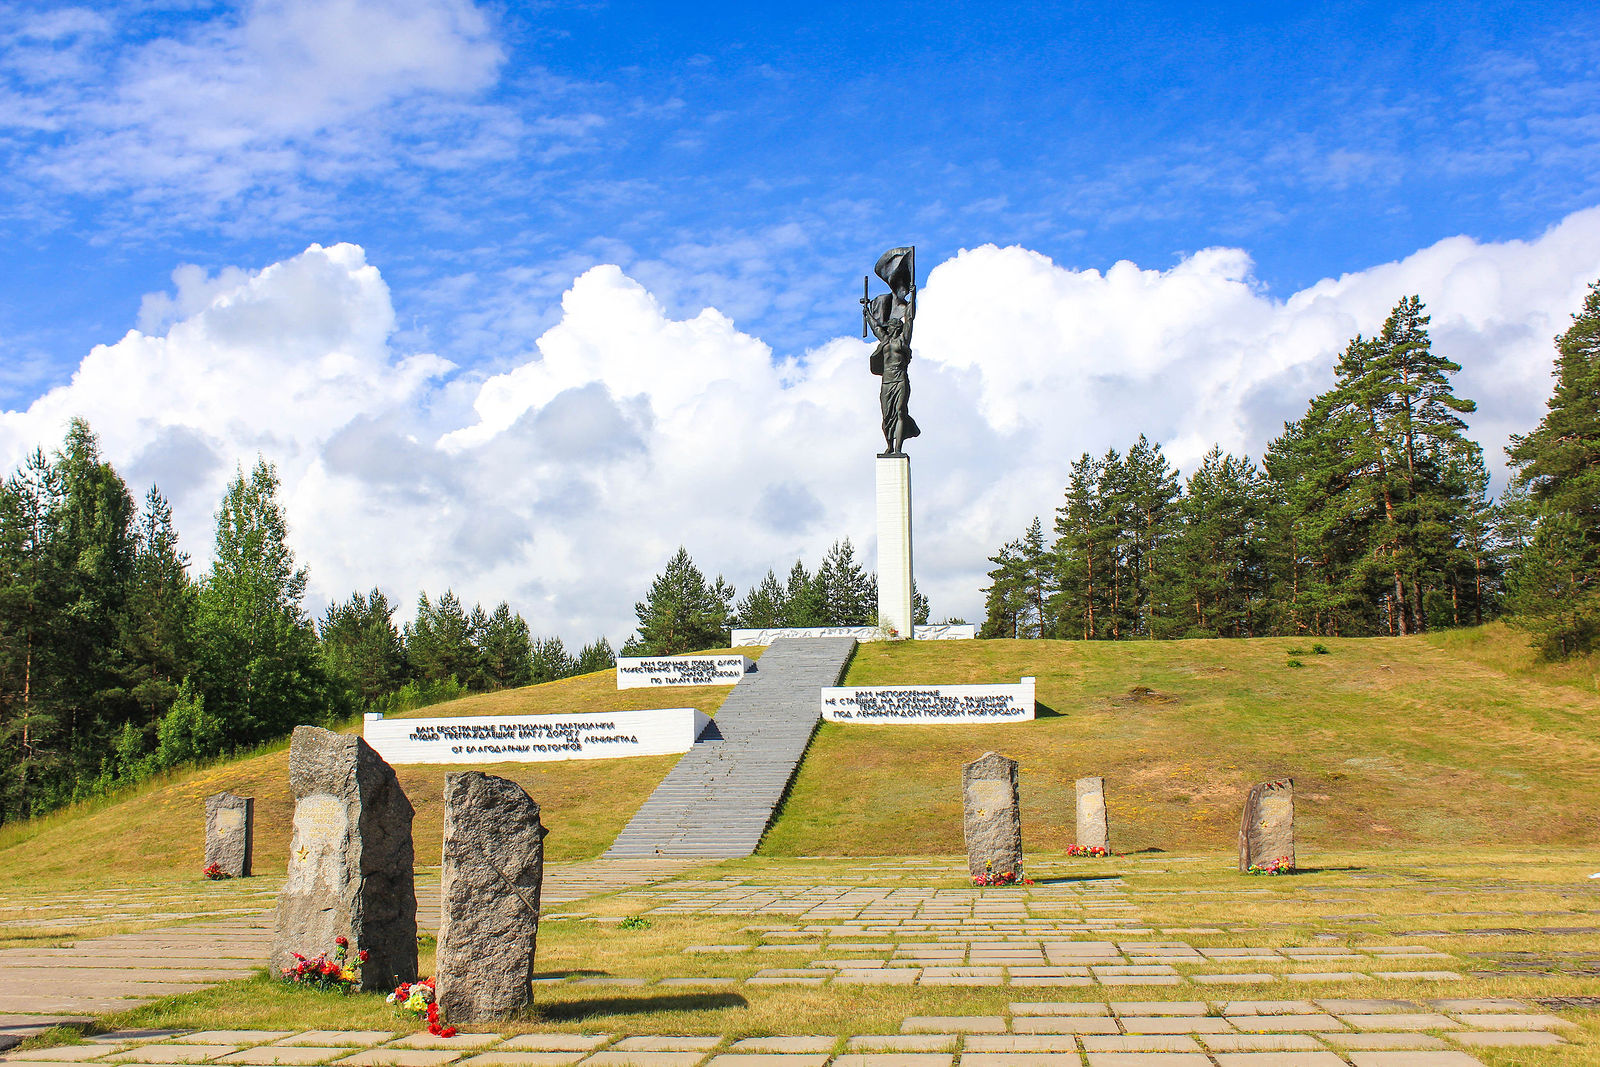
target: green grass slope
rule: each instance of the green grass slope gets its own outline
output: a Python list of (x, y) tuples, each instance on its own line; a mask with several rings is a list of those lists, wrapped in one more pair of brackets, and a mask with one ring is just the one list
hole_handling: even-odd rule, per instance
[[(1278, 773), (1295, 776), (1302, 843), (1308, 848), (1575, 846), (1591, 842), (1600, 780), (1600, 675), (1593, 659), (1555, 666), (1535, 663), (1520, 635), (1492, 626), (1417, 638), (1326, 640), (1330, 655), (1312, 655), (1309, 641), (1281, 639), (1137, 643), (983, 641), (861, 646), (849, 672), (849, 684), (997, 682), (1037, 675), (1042, 715), (1029, 724), (930, 727), (822, 725), (762, 852), (773, 855), (902, 855), (961, 852), (959, 766), (992, 748), (1022, 762), (1025, 842), (1031, 851), (1049, 851), (1073, 843), (1073, 779), (1105, 775), (1116, 849), (1231, 849), (1244, 789)], [(272, 874), (284, 870), (292, 809), (284, 747), (228, 763), (171, 775), (111, 800), (0, 828), (0, 888), (192, 881), (202, 864), (203, 797), (225, 788), (257, 798), (256, 870)], [(671, 755), (630, 759), (396, 768), (417, 813), (414, 831), (419, 865), (439, 862), (444, 774), (471, 766), (514, 779), (541, 803), (554, 862), (591, 858), (602, 852), (677, 759)], [(610, 671), (423, 708), (416, 715), (601, 713), (635, 707), (690, 706), (713, 712), (729, 691), (724, 687), (617, 691)], [(1287, 667), (1293, 647), (1304, 667)]]
[(1307, 847), (1480, 846), (1517, 848), (1592, 843), (1600, 782), (1600, 685), (1594, 660), (1553, 666), (1535, 663), (1521, 635), (1493, 626), (1401, 639), (1324, 639), (1329, 655), (1312, 655), (1310, 639), (1270, 639), (1124, 643), (999, 641), (863, 645), (852, 664), (847, 685), (1011, 682), (1026, 674), (1038, 677), (1039, 720), (989, 726), (874, 726), (822, 724), (762, 853), (774, 855), (843, 855), (949, 853), (961, 851), (960, 766), (991, 748), (1020, 761), (1025, 846), (1050, 851), (1074, 843), (1074, 779), (1104, 775), (1115, 849), (1197, 850), (1233, 847), (1244, 792), (1251, 783), (1281, 774), (1294, 776), (1300, 837)]

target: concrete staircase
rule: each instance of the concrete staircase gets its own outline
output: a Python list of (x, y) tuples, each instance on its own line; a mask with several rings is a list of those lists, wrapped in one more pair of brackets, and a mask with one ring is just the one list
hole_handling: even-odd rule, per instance
[(759, 659), (756, 670), (737, 683), (702, 738), (685, 754), (618, 836), (604, 858), (654, 857), (726, 858), (753, 854), (796, 770), (820, 717), (820, 688), (837, 684), (857, 644), (853, 638), (793, 638), (776, 640)]

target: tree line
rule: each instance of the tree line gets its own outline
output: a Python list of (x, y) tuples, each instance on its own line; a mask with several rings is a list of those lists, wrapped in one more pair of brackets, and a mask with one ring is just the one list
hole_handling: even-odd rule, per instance
[(399, 628), (393, 603), (378, 589), (332, 605), (315, 621), (303, 607), (308, 573), (289, 548), (277, 474), (264, 460), (230, 481), (216, 514), (214, 561), (202, 576), (192, 576), (166, 501), (154, 486), (137, 506), (86, 423), (74, 419), (60, 448), (48, 456), (39, 448), (0, 485), (0, 822), (27, 817), (172, 767), (278, 739), (300, 723), (332, 723), (365, 709), (388, 710), (605, 668), (615, 661), (604, 637), (570, 655), (558, 637), (534, 639), (525, 621), (503, 602), (490, 611), (466, 607), (449, 591), (434, 600), (422, 593), (415, 620)]
[[(660, 656), (728, 646), (733, 628), (778, 628), (836, 626), (860, 627), (877, 625), (877, 579), (856, 561), (853, 543), (847, 538), (833, 544), (814, 573), (798, 558), (782, 580), (772, 569), (735, 604), (736, 590), (720, 574), (710, 581), (681, 546), (649, 587), (644, 599), (634, 605), (639, 627), (623, 646), (624, 656)], [(913, 587), (915, 622), (928, 623), (928, 600)]]
[(1451, 378), (1461, 367), (1433, 349), (1421, 300), (1403, 297), (1375, 336), (1353, 338), (1335, 364), (1335, 383), (1270, 443), (1260, 464), (1213, 448), (1182, 483), (1160, 448), (1141, 435), (1125, 454), (1083, 455), (1072, 466), (1049, 534), (1040, 518), (991, 556), (982, 637), (1116, 639), (1288, 635), (1401, 635), (1476, 623), (1505, 614), (1534, 633), (1542, 650), (1557, 656), (1594, 647), (1600, 625), (1600, 282), (1557, 344), (1556, 388), (1541, 426), (1506, 449), (1515, 475), (1499, 501), (1491, 500), (1481, 447), (1466, 436), (1462, 416), (1476, 409), (1473, 401), (1455, 394)]

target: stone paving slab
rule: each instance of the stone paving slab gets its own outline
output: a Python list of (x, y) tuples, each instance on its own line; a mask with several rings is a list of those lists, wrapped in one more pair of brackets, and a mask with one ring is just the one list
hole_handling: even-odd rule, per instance
[(953, 1034), (896, 1034), (892, 1035), (862, 1035), (850, 1038), (846, 1041), (846, 1048), (852, 1052), (886, 1053), (891, 1052), (937, 1052), (953, 1050), (959, 1038)]
[(220, 1058), (218, 1063), (257, 1065), (299, 1065), (316, 1064), (341, 1058), (350, 1055), (349, 1047), (285, 1046), (268, 1045), (243, 1049)]
[(1030, 1016), (1013, 1018), (1013, 1030), (1019, 1034), (1115, 1034), (1120, 1031), (1116, 1020), (1108, 1018), (1061, 1016)]
[(1000, 1053), (1019, 1052), (1053, 1052), (1076, 1051), (1079, 1045), (1078, 1038), (1072, 1034), (1029, 1034), (1011, 1035), (971, 1035), (965, 1038), (963, 1045), (964, 1052), (993, 1052)]
[(37, 1062), (48, 1061), (90, 1061), (108, 1055), (117, 1050), (118, 1046), (108, 1048), (80, 1045), (66, 1045), (53, 1047), (12, 1051), (0, 1056), (0, 1060)]
[(451, 1050), (406, 1049), (398, 1048), (380, 1048), (361, 1051), (335, 1062), (350, 1067), (439, 1067), (444, 1064), (451, 1063), (460, 1058), (461, 1053)]
[(1462, 1052), (1451, 1050), (1406, 1052), (1354, 1052), (1351, 1057), (1352, 1067), (1483, 1067), (1481, 1060)]
[(303, 1045), (322, 1046), (347, 1046), (366, 1047), (383, 1043), (392, 1039), (396, 1034), (387, 1031), (345, 1030), (311, 1030), (298, 1033), (275, 1042), (275, 1044), (285, 1046)]
[(1200, 1051), (1200, 1046), (1192, 1037), (1169, 1035), (1115, 1035), (1111, 1036), (1087, 1036), (1082, 1039), (1083, 1048), (1089, 1052), (1177, 1052)]
[(1320, 1034), (1320, 1038), (1331, 1046), (1350, 1050), (1445, 1049), (1449, 1047), (1447, 1042), (1437, 1037), (1418, 1033), (1364, 1033), (1360, 1034)]
[(924, 1053), (858, 1053), (841, 1055), (834, 1059), (832, 1067), (952, 1067), (954, 1058), (952, 1054)]
[(615, 1035), (607, 1034), (527, 1034), (510, 1038), (497, 1048), (504, 1050), (521, 1051), (569, 1052), (589, 1051), (609, 1043)]
[(580, 1062), (580, 1067), (693, 1067), (706, 1057), (706, 1053), (698, 1051), (653, 1051), (642, 1050), (625, 1052), (607, 1051), (592, 1054)]
[(1216, 1063), (1221, 1067), (1346, 1067), (1344, 1060), (1334, 1053), (1326, 1051), (1278, 1051), (1274, 1052), (1219, 1052), (1215, 1054)]
[(1207, 1034), (1200, 1039), (1209, 1050), (1220, 1052), (1308, 1051), (1319, 1050), (1323, 1048), (1315, 1038), (1302, 1034)]
[(1488, 1048), (1497, 1047), (1503, 1048), (1514, 1047), (1542, 1047), (1566, 1044), (1565, 1040), (1558, 1035), (1546, 1031), (1526, 1032), (1501, 1031), (1503, 1032), (1460, 1032), (1451, 1034), (1452, 1040), (1464, 1046)]
[(458, 1061), (458, 1065), (473, 1065), (477, 1067), (569, 1067), (582, 1059), (585, 1053), (576, 1051), (558, 1052), (521, 1052), (496, 1049)]
[(236, 1050), (238, 1046), (218, 1044), (178, 1044), (152, 1043), (118, 1051), (103, 1058), (108, 1062), (159, 1063), (198, 1063), (221, 1057)]
[(1241, 1030), (1261, 1032), (1332, 1031), (1345, 1031), (1346, 1027), (1338, 1018), (1324, 1014), (1305, 1015), (1261, 1015), (1228, 1017), (1230, 1021)]
[(912, 1016), (902, 1021), (902, 1032), (907, 1033), (929, 1032), (946, 1033), (1003, 1033), (1007, 1030), (1005, 1019), (999, 1016)]
[(1358, 1014), (1340, 1015), (1340, 1019), (1357, 1029), (1366, 1030), (1448, 1030), (1459, 1029), (1461, 1024), (1441, 1014), (1433, 1013), (1412, 1014), (1362, 1015)]

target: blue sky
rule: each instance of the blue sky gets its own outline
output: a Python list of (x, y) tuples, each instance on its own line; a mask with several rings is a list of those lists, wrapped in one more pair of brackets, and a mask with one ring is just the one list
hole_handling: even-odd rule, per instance
[[(0, 384), (8, 407), (65, 378), (91, 344), (117, 338), (177, 264), (261, 266), (321, 240), (361, 243), (390, 279), (400, 313), (432, 348), (465, 366), (504, 359), (524, 316), (546, 315), (577, 267), (615, 260), (683, 314), (713, 303), (787, 354), (822, 342), (851, 314), (852, 281), (886, 244), (915, 241), (928, 265), (979, 243), (1023, 244), (1067, 266), (1103, 268), (1120, 259), (1165, 268), (1184, 253), (1220, 243), (1249, 250), (1260, 282), (1282, 294), (1461, 233), (1488, 240), (1530, 236), (1593, 199), (1600, 181), (1600, 38), (1578, 4), (1123, 5), (921, 5), (895, 10), (850, 4), (606, 4), (488, 6), (423, 90), (407, 89), (407, 68), (351, 77), (345, 97), (293, 102), (275, 129), (250, 110), (137, 87), (164, 55), (201, 85), (232, 60), (220, 38), (249, 16), (222, 4), (97, 5), (104, 22), (72, 32), (62, 4), (10, 6), (5, 22), (55, 19), (54, 40), (41, 31), (5, 40), (0, 237), (9, 251), (0, 300), (0, 338), (31, 361)], [(325, 59), (337, 66), (362, 42), (348, 41)], [(500, 304), (525, 305), (514, 323)]]
[[(1406, 291), (1422, 290), (1480, 402), (1495, 392), (1476, 425), (1488, 448), (1538, 417), (1549, 341), (1600, 264), (1586, 249), (1600, 190), (1600, 41), (1590, 5), (1576, 3), (1118, 4), (476, 4), (468, 0), (182, 0), (84, 5), (0, 2), (0, 406), (15, 415), (0, 444), (50, 443), (62, 411), (96, 413), (127, 388), (61, 393), (92, 349), (138, 328), (193, 379), (228, 359), (185, 341), (244, 285), (264, 302), (254, 318), (229, 321), (240, 354), (353, 344), (383, 377), (410, 358), (438, 359), (394, 408), (362, 417), (408, 424), (441, 455), (545, 410), (522, 395), (552, 329), (587, 339), (582, 313), (561, 302), (594, 267), (621, 268), (589, 283), (621, 306), (641, 287), (661, 310), (638, 327), (690, 376), (723, 358), (671, 339), (693, 322), (701, 343), (819, 366), (856, 330), (858, 280), (885, 247), (910, 242), (950, 324), (938, 335), (918, 327), (930, 370), (995, 379), (1021, 365), (985, 367), (979, 352), (1042, 348), (1039, 382), (1063, 364), (1137, 364), (1141, 344), (1186, 356), (1105, 385), (1102, 401), (1129, 405), (1117, 420), (1077, 417), (1077, 435), (1028, 431), (1040, 454), (1017, 457), (1027, 404), (973, 380), (985, 421), (960, 440), (974, 485), (1001, 456), (1032, 473), (953, 542), (924, 556), (968, 612), (986, 551), (1051, 502), (1070, 453), (1124, 446), (1145, 430), (1187, 463), (1213, 441), (1258, 455), (1271, 431), (1324, 382), (1333, 350)], [(94, 415), (118, 464), (194, 491), (191, 525), (204, 527), (217, 477), (256, 450), (285, 465), (287, 488), (305, 491), (352, 455), (350, 426), (262, 427), (230, 437), (225, 408), (184, 416), (154, 400), (120, 431), (116, 411)], [(774, 551), (818, 553), (856, 519), (793, 471), (769, 482), (751, 521), (777, 531)], [(654, 464), (671, 403), (646, 388), (635, 412), (627, 378), (567, 378), (573, 397), (606, 398), (592, 425), (632, 425)], [(457, 572), (408, 570), (382, 581), (494, 587), (493, 568), (462, 547)], [(567, 491), (589, 476), (553, 468), (549, 507), (584, 510), (619, 483)], [(1337, 311), (1308, 340), (1298, 310), (1324, 278)], [(351, 297), (273, 288), (302, 269)], [(559, 593), (528, 587), (557, 620), (580, 618)], [(1160, 336), (1138, 338), (1141, 322), (1184, 308)], [(1149, 273), (1120, 284), (1105, 272), (1124, 259)], [(766, 566), (755, 556), (728, 564), (743, 584)], [(309, 245), (360, 249), (301, 264)], [(329, 589), (367, 578), (327, 564)], [(708, 306), (732, 322), (733, 335), (696, 318)], [(520, 398), (491, 419), (492, 395)]]

